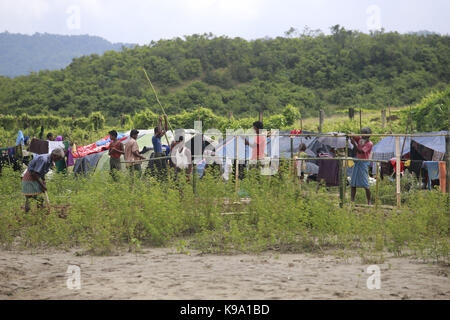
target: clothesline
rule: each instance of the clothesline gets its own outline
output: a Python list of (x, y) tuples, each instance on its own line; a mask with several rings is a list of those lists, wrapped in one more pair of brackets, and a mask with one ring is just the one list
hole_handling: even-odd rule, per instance
[[(341, 157), (313, 157), (309, 158), (273, 158), (261, 159), (257, 161), (265, 161), (271, 160), (286, 161), (299, 160), (303, 161), (314, 160), (340, 160), (344, 161), (365, 162), (390, 163), (390, 160), (364, 159)], [(157, 160), (170, 159), (172, 156), (166, 156), (164, 157), (159, 157), (146, 159), (142, 160), (126, 161), (121, 161), (120, 163), (138, 163), (146, 162), (152, 160)], [(211, 156), (211, 159), (236, 159), (231, 157), (217, 156)], [(401, 161), (420, 162), (424, 162), (424, 160), (411, 160), (403, 160)], [(237, 159), (239, 160), (243, 160), (256, 161), (251, 159)], [(206, 160), (203, 157), (202, 160)]]

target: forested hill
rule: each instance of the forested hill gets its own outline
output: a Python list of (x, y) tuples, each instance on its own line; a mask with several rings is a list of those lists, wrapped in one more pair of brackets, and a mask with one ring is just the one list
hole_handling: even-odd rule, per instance
[(235, 116), (255, 116), (260, 109), (267, 114), (280, 113), (284, 105), (291, 104), (299, 108), (303, 116), (316, 115), (319, 108), (325, 108), (326, 113), (335, 108), (354, 106), (369, 108), (407, 105), (417, 102), (430, 91), (442, 90), (450, 84), (450, 36), (404, 34), (380, 32), (366, 34), (334, 26), (330, 35), (316, 32), (297, 34), (291, 32), (282, 37), (249, 41), (239, 38), (216, 37), (211, 34), (195, 35), (155, 42), (119, 52), (109, 51), (101, 56), (96, 54), (77, 58), (64, 70), (43, 72), (13, 79), (0, 78), (0, 114), (55, 114), (65, 116), (83, 116), (95, 111), (102, 111), (106, 117), (116, 117), (121, 114), (132, 114), (143, 109), (160, 110), (143, 72), (145, 67), (168, 113), (173, 114), (186, 110), (190, 111), (201, 106), (212, 109), (216, 114), (228, 115), (231, 110)]
[(100, 37), (84, 35), (72, 35), (74, 36), (36, 33), (33, 35), (16, 34), (5, 32), (0, 33), (0, 75), (12, 77), (20, 75), (27, 75), (31, 72), (36, 72), (40, 70), (55, 70), (64, 68), (69, 65), (73, 58), (93, 54), (102, 54), (109, 50), (121, 50), (123, 46), (130, 47), (134, 45), (120, 43), (114, 44)]

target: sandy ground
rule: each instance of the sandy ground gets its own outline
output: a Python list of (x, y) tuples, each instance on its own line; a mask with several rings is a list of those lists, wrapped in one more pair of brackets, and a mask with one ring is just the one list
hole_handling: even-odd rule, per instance
[[(35, 253), (27, 251), (8, 251), (0, 250), (0, 299), (240, 299), (437, 299), (450, 299), (449, 267), (420, 263), (408, 258), (390, 258), (380, 265), (381, 289), (368, 290), (366, 282), (370, 275), (366, 272), (368, 265), (362, 265), (359, 258), (343, 259), (325, 255), (263, 253), (259, 255), (233, 255), (229, 256), (207, 255), (192, 252), (188, 255), (177, 253), (176, 249), (167, 248), (145, 249), (140, 254), (124, 253), (115, 256), (97, 257), (77, 254), (77, 249), (68, 252), (55, 250)], [(80, 266), (81, 290), (71, 290), (67, 288), (67, 270), (69, 265)]]

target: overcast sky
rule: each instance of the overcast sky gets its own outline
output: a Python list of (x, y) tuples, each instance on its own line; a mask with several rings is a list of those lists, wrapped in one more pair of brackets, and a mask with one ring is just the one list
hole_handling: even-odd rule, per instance
[(62, 34), (86, 34), (100, 36), (112, 42), (121, 42), (146, 44), (153, 40), (165, 39), (197, 33), (211, 32), (216, 35), (237, 36), (250, 39), (281, 36), (291, 27), (301, 30), (306, 26), (329, 33), (330, 26), (340, 24), (346, 28), (366, 32), (373, 29), (383, 28), (388, 31), (394, 30), (403, 33), (411, 31), (427, 30), (445, 34), (450, 34), (450, 0), (221, 0), (31, 0), (0, 0), (0, 31), (31, 34), (36, 32)]

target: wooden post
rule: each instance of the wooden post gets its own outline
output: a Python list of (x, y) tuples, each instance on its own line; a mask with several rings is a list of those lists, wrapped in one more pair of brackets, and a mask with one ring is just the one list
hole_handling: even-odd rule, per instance
[[(346, 192), (347, 177), (348, 169), (348, 160), (345, 161), (344, 184), (344, 198), (346, 194)], [(348, 137), (346, 137), (345, 155), (345, 158), (349, 157), (348, 156), (348, 148), (349, 146)]]
[(400, 163), (401, 159), (400, 150), (400, 141), (399, 136), (397, 136), (395, 137), (396, 157), (396, 183), (397, 203), (397, 207), (400, 207), (401, 205), (401, 196), (400, 191), (401, 193), (400, 178)]
[(233, 117), (233, 113), (231, 110), (229, 113), (229, 119), (231, 120)]
[(259, 114), (259, 121), (262, 122), (263, 122), (263, 111), (260, 111)]
[(378, 208), (379, 190), (379, 186), (380, 170), (380, 163), (378, 162), (376, 162), (376, 185), (375, 202), (375, 206), (377, 210)]
[(362, 129), (362, 112), (361, 107), (359, 111), (360, 119), (360, 133)]
[(391, 109), (392, 108), (388, 107), (389, 116), (388, 120), (390, 127), (390, 133), (392, 133), (392, 123), (391, 119), (392, 121), (391, 114)]
[(343, 171), (344, 171), (343, 164), (343, 160), (339, 160), (339, 166), (338, 170), (339, 176), (339, 184), (340, 200), (340, 204), (339, 204), (341, 208), (343, 207), (345, 199), (344, 198), (344, 190)]
[(238, 147), (238, 138), (239, 137), (235, 136), (235, 187), (236, 199), (238, 199), (239, 183), (239, 166)]
[(197, 176), (196, 171), (197, 167), (195, 163), (195, 161), (192, 165), (192, 176), (193, 174), (192, 178), (193, 184), (192, 182), (193, 187), (193, 191), (194, 195), (197, 194), (197, 190), (196, 186), (197, 182), (196, 180)]
[(349, 108), (348, 112), (349, 114), (349, 119), (352, 120), (353, 120), (354, 116), (354, 108)]
[(319, 113), (319, 133), (322, 133), (322, 129), (324, 120), (324, 110), (321, 109)]
[[(447, 136), (446, 139), (446, 153), (447, 157), (446, 166), (446, 190), (449, 195), (450, 193), (450, 136)], [(449, 114), (450, 116), (450, 111)]]
[(382, 109), (384, 110), (381, 110), (381, 123), (383, 130), (386, 126), (386, 109)]
[(300, 130), (303, 130), (302, 119), (300, 119)]
[(295, 181), (295, 171), (294, 156), (293, 138), (294, 137), (290, 137), (290, 158), (291, 156), (290, 162), (290, 166), (289, 170), (290, 174), (292, 172), (293, 177), (293, 181)]

